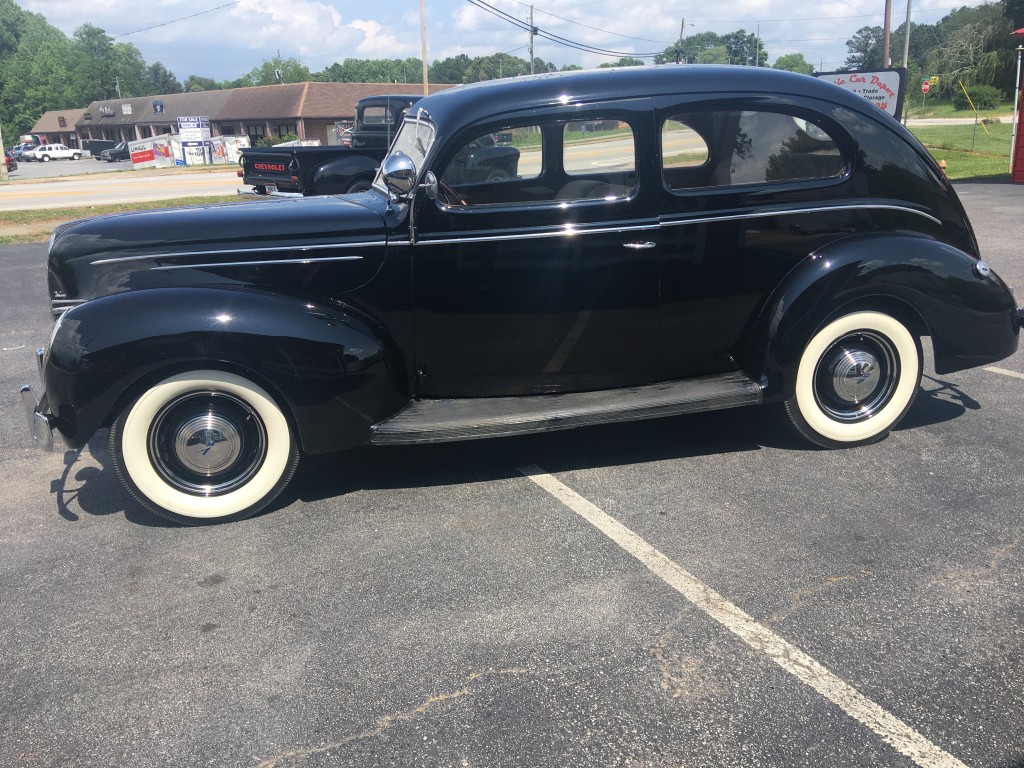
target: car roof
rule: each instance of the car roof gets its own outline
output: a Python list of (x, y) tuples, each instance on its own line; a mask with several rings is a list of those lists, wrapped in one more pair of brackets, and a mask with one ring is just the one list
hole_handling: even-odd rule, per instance
[(459, 86), (424, 97), (409, 114), (422, 107), (439, 126), (449, 127), (470, 122), (495, 114), (569, 104), (583, 104), (640, 97), (680, 94), (702, 94), (723, 96), (768, 94), (819, 98), (840, 104), (877, 119), (882, 115), (889, 116), (862, 97), (826, 81), (806, 75), (771, 69), (739, 66), (683, 65), (668, 64), (553, 73), (487, 81)]

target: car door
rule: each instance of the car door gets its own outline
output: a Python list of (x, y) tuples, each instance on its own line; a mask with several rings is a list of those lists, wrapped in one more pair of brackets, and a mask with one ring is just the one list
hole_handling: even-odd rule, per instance
[(762, 99), (733, 97), (698, 100), (661, 97), (655, 110), (662, 153), (660, 159), (664, 203), (661, 216), (661, 323), (667, 367), (671, 378), (711, 373), (735, 368), (743, 358), (745, 334), (782, 277), (821, 245), (857, 228), (858, 211), (841, 204), (851, 162), (842, 149), (841, 130), (819, 112), (801, 104), (767, 105)]
[(533, 113), (530, 118), (497, 120), (453, 138), (431, 164), (441, 182), (437, 201), (422, 200), (416, 214), (416, 241), (413, 250), (416, 362), (419, 394), (435, 397), (490, 396), (590, 390), (639, 385), (658, 378), (658, 284), (657, 221), (649, 182), (639, 172), (647, 165), (652, 117), (647, 98), (572, 109)]

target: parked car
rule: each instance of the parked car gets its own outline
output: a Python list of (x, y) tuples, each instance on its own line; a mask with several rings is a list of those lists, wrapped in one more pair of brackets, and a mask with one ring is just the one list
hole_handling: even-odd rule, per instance
[(80, 160), (81, 156), (81, 150), (69, 148), (62, 144), (45, 144), (37, 147), (26, 155), (37, 161), (46, 162), (56, 159), (63, 159)]
[(124, 161), (130, 159), (130, 151), (128, 146), (128, 142), (121, 142), (109, 149), (102, 150), (98, 159), (109, 162)]
[(15, 170), (19, 167), (10, 150), (4, 150), (4, 157), (6, 166), (8, 172)]
[(28, 143), (21, 143), (13, 147), (11, 151), (12, 157), (17, 161), (27, 161), (33, 159), (27, 154), (35, 149), (36, 145)]
[[(200, 524), (245, 518), (267, 507), (291, 480), (300, 457), (363, 444), (394, 445), (495, 437), (770, 403), (812, 444), (832, 448), (870, 444), (886, 436), (913, 404), (923, 372), (922, 338), (929, 338), (937, 374), (993, 363), (1016, 352), (1024, 309), (983, 259), (963, 207), (931, 156), (902, 125), (859, 95), (805, 76), (764, 68), (667, 66), (553, 74), (469, 85), (425, 97), (408, 112), (369, 192), (113, 215), (60, 225), (48, 250), (48, 295), (56, 323), (39, 358), (45, 390), (39, 403), (28, 385), (21, 392), (37, 441), (51, 445), (54, 429), (70, 447), (81, 447), (106, 426), (113, 472), (144, 507), (179, 523)], [(516, 176), (490, 178), (464, 172), (474, 153), (494, 135), (519, 152)]]

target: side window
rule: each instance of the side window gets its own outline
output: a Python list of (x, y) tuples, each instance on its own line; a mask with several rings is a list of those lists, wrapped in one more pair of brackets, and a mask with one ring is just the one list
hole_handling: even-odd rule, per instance
[(369, 126), (381, 126), (394, 123), (394, 115), (383, 105), (381, 106), (368, 106), (364, 108), (362, 118), (363, 124)]
[[(449, 161), (441, 178), (443, 183), (461, 192), (468, 185), (492, 184), (535, 178), (539, 176), (543, 167), (543, 158), (541, 132), (538, 126), (526, 126), (485, 133), (477, 136), (464, 144)], [(468, 189), (465, 194), (472, 195)]]
[(615, 172), (634, 173), (636, 167), (634, 138), (632, 130), (628, 124), (615, 120), (600, 120), (568, 123), (563, 128), (563, 168), (569, 176), (592, 176), (596, 173)]
[(441, 175), (441, 203), (455, 207), (529, 204), (533, 205), (554, 204), (587, 200), (616, 200), (629, 196), (637, 185), (635, 136), (631, 125), (616, 119), (567, 122), (555, 121), (539, 124), (502, 128), (478, 135), (461, 146), (447, 162)]
[[(664, 122), (662, 132), (663, 158), (663, 178), (670, 189), (731, 186), (833, 178), (843, 174), (847, 163), (834, 140), (823, 128), (803, 118), (783, 113), (755, 111), (714, 111), (673, 116)], [(704, 151), (698, 147), (703, 141)]]

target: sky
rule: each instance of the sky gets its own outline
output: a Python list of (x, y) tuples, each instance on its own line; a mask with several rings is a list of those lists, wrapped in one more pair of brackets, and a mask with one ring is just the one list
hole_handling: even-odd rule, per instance
[[(235, 80), (274, 56), (299, 59), (315, 72), (346, 58), (404, 58), (421, 56), (420, 0), (169, 0), (141, 5), (135, 0), (16, 0), (24, 9), (40, 14), (68, 35), (86, 21), (103, 29), (117, 41), (134, 43), (148, 64), (159, 61), (182, 81), (191, 74), (220, 80)], [(722, 34), (742, 29), (759, 34), (772, 62), (782, 54), (800, 52), (819, 72), (840, 68), (847, 57), (846, 41), (862, 27), (884, 25), (884, 0), (824, 0), (796, 3), (791, 0), (725, 0), (697, 3), (674, 0), (533, 0), (533, 25), (553, 36), (613, 53), (607, 56), (536, 38), (534, 55), (557, 65), (576, 64), (589, 68), (627, 56), (658, 52), (680, 37), (709, 31)], [(464, 53), (471, 57), (503, 52), (528, 59), (528, 32), (466, 0), (424, 0), (428, 62)], [(981, 5), (984, 0), (913, 0), (912, 21), (932, 25), (957, 7)], [(479, 0), (525, 23), (530, 15), (530, 0)], [(908, 5), (902, 0), (893, 0), (893, 30), (905, 21)], [(902, 40), (892, 42), (892, 55), (897, 64), (902, 62)]]

